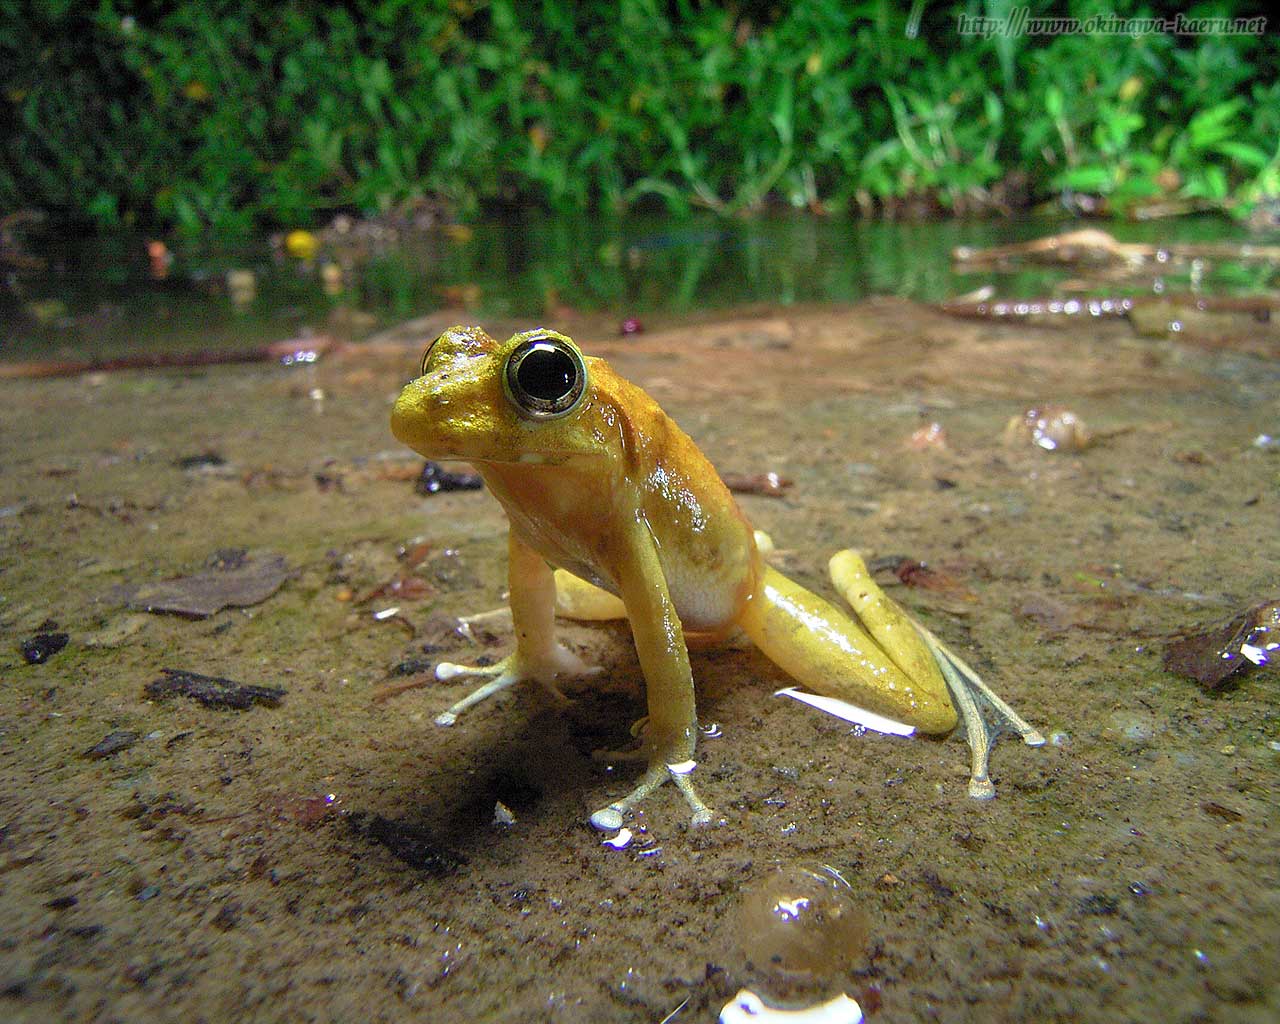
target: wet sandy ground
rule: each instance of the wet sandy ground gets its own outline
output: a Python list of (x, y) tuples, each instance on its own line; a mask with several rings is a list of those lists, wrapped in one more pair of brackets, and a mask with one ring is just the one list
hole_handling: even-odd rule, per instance
[[(642, 679), (624, 626), (564, 626), (570, 644), (609, 669), (562, 710), (531, 688), (482, 707), (446, 731), (431, 718), (468, 689), (466, 679), (390, 693), (397, 664), (502, 654), (511, 638), (500, 626), (464, 641), (448, 618), (498, 606), (504, 590), (504, 517), (483, 492), (415, 496), (415, 463), (387, 434), (387, 407), (419, 356), (334, 359), (309, 368), (234, 368), (3, 384), (0, 429), (0, 1017), (27, 1021), (408, 1020), (664, 1021), (709, 1021), (742, 984), (799, 1005), (846, 990), (878, 1021), (1273, 1021), (1280, 1013), (1279, 675), (1262, 670), (1213, 695), (1160, 667), (1167, 635), (1220, 620), (1280, 589), (1280, 455), (1252, 446), (1257, 434), (1280, 434), (1280, 364), (1255, 352), (1269, 325), (1251, 327), (1253, 352), (1137, 338), (1122, 322), (1058, 331), (954, 321), (902, 302), (880, 301), (844, 310), (754, 312), (621, 340), (588, 323), (565, 329), (652, 392), (727, 473), (783, 472), (795, 481), (786, 498), (743, 497), (748, 515), (775, 538), (785, 570), (826, 594), (825, 558), (840, 546), (924, 560), (959, 582), (951, 593), (895, 585), (890, 592), (967, 658), (1054, 741), (1036, 750), (1005, 736), (994, 754), (995, 801), (967, 799), (964, 742), (871, 736), (771, 694), (787, 680), (743, 642), (693, 654), (702, 722), (719, 734), (700, 743), (702, 792), (728, 824), (690, 831), (678, 793), (661, 792), (645, 805), (629, 849), (604, 847), (585, 815), (627, 787), (630, 769), (593, 762), (591, 750), (620, 745), (643, 710)], [(740, 908), (768, 895), (777, 870), (825, 863), (848, 879), (867, 924), (866, 946), (812, 953), (813, 974), (783, 978), (756, 961), (768, 936)], [(281, 590), (262, 604), (197, 620), (121, 609), (112, 588), (191, 573), (230, 547), (281, 553), (294, 571)], [(143, 694), (166, 667), (288, 689), (280, 704), (231, 712)], [(1042, 400), (1070, 406), (1104, 438), (1076, 455), (1002, 444), (1004, 422)], [(52, 619), (71, 641), (44, 664), (25, 665), (17, 646)], [(946, 427), (946, 449), (911, 450), (907, 437), (932, 420)], [(135, 733), (133, 744), (98, 759), (84, 753), (112, 732)], [(410, 575), (409, 597), (369, 592)], [(208, 452), (226, 462), (183, 469), (177, 461)], [(499, 800), (516, 822), (493, 824)]]

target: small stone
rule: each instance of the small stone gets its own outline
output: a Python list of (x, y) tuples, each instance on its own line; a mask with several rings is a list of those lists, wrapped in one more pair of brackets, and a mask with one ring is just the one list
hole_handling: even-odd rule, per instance
[(108, 734), (96, 744), (85, 751), (82, 756), (91, 759), (98, 760), (107, 758), (128, 749), (137, 743), (141, 737), (138, 732), (125, 730), (117, 730)]
[(60, 652), (68, 643), (69, 635), (63, 632), (40, 632), (29, 638), (23, 640), (21, 644), (21, 651), (24, 659), (29, 665), (42, 664), (54, 655)]

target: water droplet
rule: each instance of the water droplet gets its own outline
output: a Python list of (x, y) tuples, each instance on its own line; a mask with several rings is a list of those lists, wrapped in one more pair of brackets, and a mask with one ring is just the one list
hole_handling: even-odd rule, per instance
[(732, 932), (743, 955), (758, 968), (788, 974), (826, 975), (845, 971), (861, 957), (868, 938), (868, 922), (851, 886), (835, 869), (827, 865), (783, 865), (746, 889), (741, 903), (730, 918)]

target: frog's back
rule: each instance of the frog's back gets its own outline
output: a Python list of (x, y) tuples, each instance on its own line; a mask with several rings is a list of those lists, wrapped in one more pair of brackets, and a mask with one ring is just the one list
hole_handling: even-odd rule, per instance
[(666, 583), (685, 629), (714, 631), (736, 620), (744, 602), (755, 588), (759, 560), (751, 526), (713, 466), (689, 436), (642, 389), (615, 374), (602, 360), (592, 360), (592, 375), (603, 418), (617, 428), (621, 445), (622, 488), (630, 493), (655, 540)]

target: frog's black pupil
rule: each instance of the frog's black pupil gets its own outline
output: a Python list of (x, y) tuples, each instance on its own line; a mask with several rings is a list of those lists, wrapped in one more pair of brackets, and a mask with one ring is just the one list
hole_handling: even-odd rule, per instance
[(535, 347), (520, 361), (516, 376), (519, 387), (527, 395), (546, 402), (556, 402), (568, 395), (574, 387), (576, 372), (575, 362), (566, 352), (548, 345)]

